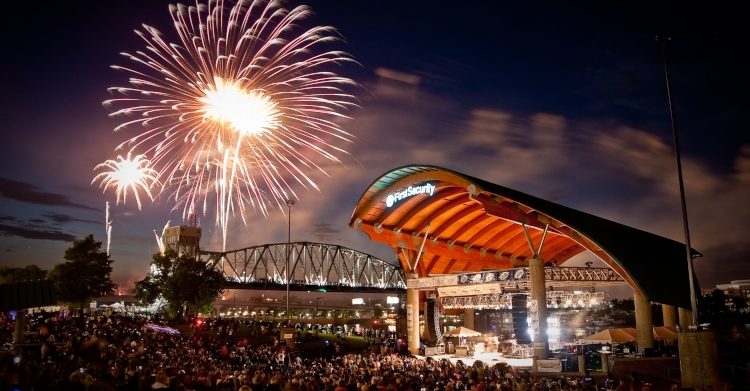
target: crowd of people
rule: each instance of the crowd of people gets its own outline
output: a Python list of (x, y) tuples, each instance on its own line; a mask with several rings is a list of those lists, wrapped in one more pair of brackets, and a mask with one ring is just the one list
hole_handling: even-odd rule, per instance
[[(526, 370), (517, 370), (504, 364), (487, 365), (478, 360), (472, 365), (392, 353), (380, 354), (370, 350), (357, 354), (340, 354), (331, 356), (294, 354), (278, 340), (280, 324), (254, 324), (247, 333), (237, 335), (237, 322), (209, 318), (202, 324), (192, 323), (190, 332), (172, 333), (151, 325), (147, 318), (97, 314), (81, 318), (60, 313), (29, 317), (26, 325), (28, 337), (25, 344), (10, 344), (16, 322), (4, 315), (0, 315), (0, 336), (4, 352), (0, 354), (0, 389), (17, 390), (235, 390), (351, 391), (386, 390), (444, 391), (461, 390), (573, 390), (596, 389), (597, 385), (585, 378), (535, 377)], [(618, 384), (610, 380), (606, 387), (617, 390)], [(262, 344), (255, 344), (261, 337), (274, 342)]]

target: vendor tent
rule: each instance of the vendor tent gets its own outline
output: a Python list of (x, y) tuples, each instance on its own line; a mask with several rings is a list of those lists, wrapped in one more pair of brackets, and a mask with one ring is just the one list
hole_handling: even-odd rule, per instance
[(654, 339), (660, 341), (677, 341), (677, 332), (669, 327), (663, 326), (657, 326), (653, 328)]
[(481, 336), (481, 333), (474, 330), (469, 329), (462, 326), (463, 327), (456, 328), (450, 331), (449, 331), (448, 335), (450, 336), (457, 337), (468, 337)]
[[(623, 343), (632, 342), (636, 340), (634, 329), (630, 328), (613, 328), (609, 329), (606, 329), (584, 338), (580, 339), (578, 342), (582, 344), (590, 344)], [(633, 332), (629, 332), (631, 329)]]

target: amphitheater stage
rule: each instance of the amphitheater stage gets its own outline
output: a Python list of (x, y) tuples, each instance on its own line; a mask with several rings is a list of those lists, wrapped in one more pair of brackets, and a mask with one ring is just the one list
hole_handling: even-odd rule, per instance
[[(499, 363), (505, 363), (513, 367), (530, 368), (532, 367), (532, 358), (521, 358), (505, 357), (498, 353), (493, 353), (486, 352), (482, 353), (479, 353), (472, 356), (458, 356), (450, 354), (434, 355), (428, 357), (434, 360), (438, 360), (446, 359), (450, 361), (454, 364), (459, 361), (460, 361), (467, 365), (473, 365), (475, 361), (481, 361), (489, 366), (495, 365)], [(421, 359), (426, 359), (426, 356), (414, 355)]]

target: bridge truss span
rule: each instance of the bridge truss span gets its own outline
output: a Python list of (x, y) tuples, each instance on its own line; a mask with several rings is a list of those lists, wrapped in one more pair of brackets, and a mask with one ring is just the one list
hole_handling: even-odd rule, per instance
[(353, 249), (337, 245), (309, 242), (294, 242), (290, 243), (265, 244), (226, 252), (200, 251), (200, 259), (213, 265), (224, 274), (229, 286), (280, 289), (287, 286), (287, 254), (291, 255), (289, 261), (289, 281), (290, 289), (301, 290), (315, 288), (346, 290), (404, 290), (406, 286), (400, 266), (396, 266), (373, 256)]

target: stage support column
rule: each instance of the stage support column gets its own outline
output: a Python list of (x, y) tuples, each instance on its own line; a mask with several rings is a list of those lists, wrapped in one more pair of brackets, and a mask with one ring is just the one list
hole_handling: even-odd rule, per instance
[(15, 322), (15, 326), (13, 338), (13, 344), (20, 344), (24, 342), (25, 322), (25, 310), (22, 309), (17, 311)]
[(601, 362), (601, 370), (604, 375), (609, 375), (609, 354), (607, 353), (602, 353), (600, 354)]
[(653, 327), (653, 322), (652, 318), (651, 305), (649, 300), (638, 292), (634, 290), (635, 317), (636, 319), (636, 340), (639, 353), (643, 354), (646, 349), (654, 348)]
[(678, 306), (679, 324), (681, 331), (688, 331), (689, 327), (692, 323), (692, 310), (683, 308)]
[(670, 305), (666, 304), (662, 304), (663, 326), (668, 327), (672, 329), (676, 329), (677, 319), (677, 310), (675, 306)]
[[(411, 354), (419, 354), (420, 341), (419, 318), (420, 305), (419, 300), (419, 290), (414, 288), (407, 288), (406, 308), (407, 316), (407, 333), (408, 349)], [(414, 279), (418, 278), (418, 275), (414, 273), (407, 273), (407, 279)]]
[(472, 308), (466, 308), (464, 309), (463, 320), (463, 326), (470, 329), (475, 330), (475, 310)]
[(530, 285), (530, 296), (531, 300), (530, 311), (532, 326), (534, 332), (533, 349), (534, 359), (547, 359), (549, 355), (547, 332), (547, 321), (546, 292), (544, 266), (544, 261), (540, 259), (529, 259)]

